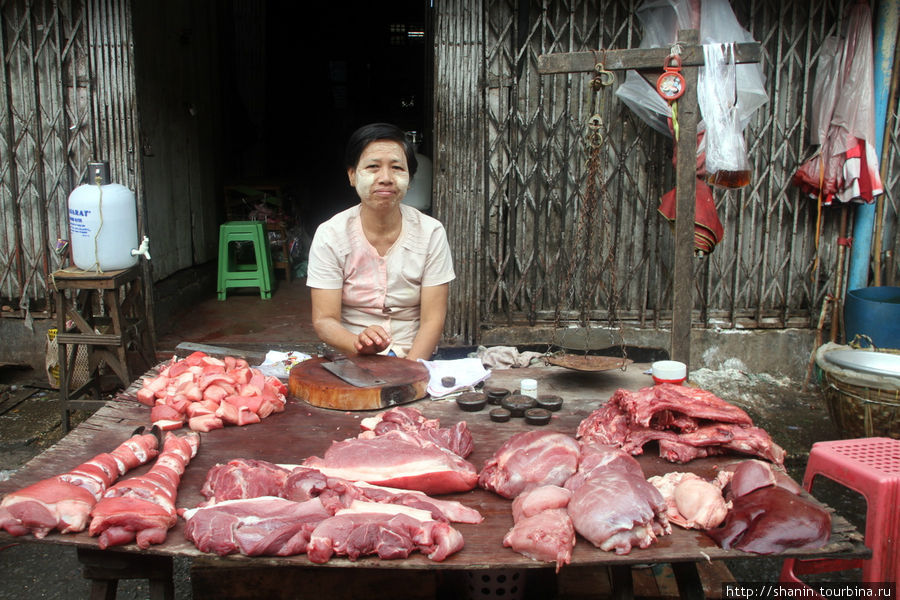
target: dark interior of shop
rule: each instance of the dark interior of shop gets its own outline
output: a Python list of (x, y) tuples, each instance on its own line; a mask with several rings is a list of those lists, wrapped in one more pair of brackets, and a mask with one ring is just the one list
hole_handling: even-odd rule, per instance
[[(273, 182), (285, 186), (285, 211), (292, 212), (309, 232), (321, 221), (358, 200), (348, 184), (343, 158), (345, 143), (352, 131), (364, 124), (377, 121), (394, 123), (407, 131), (416, 131), (423, 140), (418, 152), (430, 157), (431, 36), (427, 23), (427, 1), (405, 0), (376, 6), (351, 3), (316, 3), (314, 9), (307, 3), (266, 3), (265, 8), (265, 75), (256, 79), (264, 82), (264, 102), (253, 105), (252, 111), (264, 105), (264, 114), (249, 115), (246, 103), (231, 101), (224, 108), (224, 116), (231, 129), (230, 144), (258, 143), (258, 160), (252, 165), (234, 163), (241, 153), (235, 148), (226, 153), (225, 173), (230, 180)], [(230, 76), (227, 65), (240, 59), (233, 39), (229, 56), (225, 61), (225, 86)], [(239, 98), (239, 94), (226, 94), (225, 98)]]

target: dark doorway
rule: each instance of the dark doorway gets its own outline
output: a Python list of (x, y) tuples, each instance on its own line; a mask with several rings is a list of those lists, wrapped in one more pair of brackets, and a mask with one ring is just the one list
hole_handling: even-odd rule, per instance
[[(419, 151), (430, 157), (432, 41), (428, 0), (404, 0), (376, 5), (358, 2), (265, 3), (261, 18), (266, 25), (256, 28), (264, 48), (262, 61), (265, 74), (247, 73), (246, 61), (237, 71), (263, 87), (264, 102), (246, 102), (226, 106), (226, 123), (248, 122), (247, 104), (264, 107), (264, 115), (254, 114), (250, 120), (258, 143), (254, 158), (226, 167), (227, 178), (277, 181), (290, 190), (290, 202), (309, 233), (323, 220), (357, 201), (348, 183), (343, 163), (344, 145), (350, 133), (359, 126), (374, 121), (393, 122), (407, 131), (415, 130), (425, 139)], [(233, 64), (241, 65), (246, 38), (238, 31), (232, 45)], [(236, 163), (242, 155), (238, 149), (226, 163)], [(247, 97), (246, 81), (235, 83), (244, 87), (241, 96)]]

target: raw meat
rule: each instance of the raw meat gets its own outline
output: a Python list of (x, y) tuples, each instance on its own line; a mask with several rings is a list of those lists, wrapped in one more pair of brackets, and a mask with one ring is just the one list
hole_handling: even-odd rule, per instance
[(791, 549), (807, 549), (820, 548), (828, 542), (831, 530), (831, 521), (829, 513), (815, 503), (775, 485), (769, 485), (734, 499), (732, 508), (721, 527), (706, 532), (724, 549), (736, 548), (743, 551), (761, 554), (772, 554)]
[(562, 565), (570, 563), (575, 541), (575, 531), (566, 509), (571, 496), (571, 491), (553, 484), (532, 489), (517, 496), (512, 504), (514, 525), (504, 537), (503, 545), (535, 560), (551, 562), (555, 562), (557, 573)]
[(528, 431), (511, 436), (485, 464), (478, 478), (479, 486), (509, 499), (514, 498), (524, 491), (545, 485), (561, 485), (576, 471), (580, 453), (579, 444), (571, 437), (561, 433), (537, 431)]
[(83, 531), (87, 525), (91, 509), (110, 485), (120, 476), (131, 469), (145, 463), (157, 455), (159, 441), (156, 435), (152, 434), (136, 434), (109, 453), (100, 454), (64, 474), (49, 478), (17, 491), (7, 494), (0, 503), (0, 528), (15, 536), (31, 533), (38, 538), (42, 538), (55, 528), (62, 533)]
[(620, 406), (631, 415), (632, 423), (648, 427), (661, 418), (672, 419), (674, 413), (694, 419), (700, 419), (719, 422), (752, 425), (751, 419), (743, 410), (724, 401), (708, 391), (691, 387), (664, 383), (656, 386), (645, 388), (633, 393), (621, 394)]
[(531, 516), (516, 521), (514, 526), (508, 531), (503, 540), (503, 545), (511, 548), (517, 552), (538, 561), (555, 562), (557, 573), (562, 566), (571, 562), (572, 551), (575, 544), (575, 532), (570, 516), (564, 508), (554, 508), (541, 511)]
[(226, 500), (264, 496), (276, 496), (299, 502), (319, 497), (333, 512), (350, 505), (355, 500), (394, 504), (428, 511), (432, 519), (456, 522), (479, 523), (484, 519), (479, 512), (456, 501), (438, 500), (418, 491), (386, 487), (326, 476), (315, 469), (299, 466), (282, 466), (258, 460), (246, 459), (235, 459), (224, 465), (217, 465), (209, 470), (201, 492), (207, 500), (200, 506), (207, 506)]
[(180, 437), (169, 432), (165, 438), (163, 450), (152, 467), (146, 474), (124, 480), (108, 489), (91, 511), (90, 536), (99, 536), (98, 546), (102, 549), (112, 546), (130, 543), (136, 539), (139, 547), (144, 549), (164, 541), (168, 531), (176, 522), (175, 502), (177, 495), (177, 489), (186, 466), (197, 452), (199, 445), (199, 435), (195, 433)]
[(151, 407), (151, 420), (165, 430), (181, 428), (186, 422), (192, 430), (206, 432), (231, 424), (240, 426), (256, 423), (275, 412), (284, 411), (287, 389), (277, 378), (263, 375), (259, 370), (251, 367), (245, 360), (228, 357), (221, 359), (209, 356), (202, 352), (195, 352), (180, 361), (175, 357), (153, 378), (144, 378), (141, 389), (137, 393), (138, 400)]
[(398, 406), (363, 420), (360, 426), (365, 430), (357, 437), (372, 437), (397, 429), (415, 434), (464, 458), (468, 457), (474, 449), (474, 444), (472, 436), (465, 421), (461, 421), (451, 427), (441, 427), (438, 419), (426, 419), (416, 408), (405, 406)]
[(512, 503), (513, 521), (517, 523), (522, 519), (530, 517), (547, 510), (566, 508), (571, 498), (571, 492), (565, 488), (553, 485), (548, 485), (535, 488), (516, 497)]
[(221, 556), (236, 553), (252, 556), (264, 555), (285, 556), (300, 554), (305, 552), (312, 532), (319, 523), (332, 516), (317, 498), (301, 502), (295, 502), (275, 497), (264, 496), (255, 498), (225, 501), (212, 506), (190, 509), (182, 513), (185, 520), (185, 535), (200, 551), (216, 553)]
[(428, 494), (437, 494), (467, 491), (475, 486), (478, 476), (474, 466), (452, 452), (407, 432), (394, 430), (370, 439), (355, 438), (333, 443), (322, 457), (308, 457), (302, 464), (318, 470), (327, 476), (388, 486), (421, 491)]
[(576, 531), (596, 546), (604, 550), (614, 550), (618, 554), (627, 554), (633, 546), (648, 547), (659, 535), (668, 534), (671, 530), (667, 516), (667, 505), (659, 491), (645, 479), (639, 465), (622, 458), (623, 452), (612, 446), (586, 447), (585, 453), (592, 455), (588, 470), (581, 470), (566, 482), (565, 487), (573, 493), (567, 509)]
[(658, 442), (660, 455), (670, 461), (684, 463), (696, 458), (720, 454), (731, 451), (759, 456), (781, 465), (784, 459), (784, 450), (772, 441), (769, 435), (762, 429), (754, 426), (745, 412), (706, 391), (672, 384), (663, 384), (633, 392), (622, 389), (616, 391), (606, 404), (594, 411), (579, 424), (577, 438), (588, 442), (617, 445), (630, 454), (641, 454), (645, 444), (654, 440)]
[(224, 464), (217, 464), (208, 471), (207, 476), (202, 487), (201, 492), (207, 500), (206, 505), (214, 504), (227, 500), (253, 498), (264, 496), (280, 496), (290, 474), (289, 470), (265, 461), (249, 459), (236, 459)]
[(346, 512), (324, 520), (312, 532), (307, 549), (308, 558), (315, 563), (325, 563), (333, 556), (347, 556), (351, 561), (368, 554), (376, 554), (383, 559), (405, 558), (416, 549), (425, 554), (432, 560), (441, 561), (451, 554), (461, 550), (464, 544), (462, 535), (446, 523), (438, 521), (419, 521), (405, 514), (364, 513)]
[(662, 476), (656, 476), (648, 479), (661, 493), (668, 506), (667, 514), (669, 521), (685, 528), (708, 529), (718, 526), (725, 518), (731, 505), (724, 500), (721, 488), (714, 483), (709, 482), (692, 473), (672, 472)]
[(753, 460), (747, 460), (740, 463), (735, 467), (729, 480), (729, 489), (732, 497), (737, 497), (745, 495), (757, 489), (777, 484), (775, 474), (770, 465), (761, 461)]

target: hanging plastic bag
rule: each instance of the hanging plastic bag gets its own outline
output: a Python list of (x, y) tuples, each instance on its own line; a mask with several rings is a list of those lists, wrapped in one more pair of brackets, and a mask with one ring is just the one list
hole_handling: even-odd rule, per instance
[[(755, 41), (752, 35), (742, 27), (735, 17), (728, 0), (645, 0), (635, 11), (644, 31), (639, 48), (669, 47), (676, 42), (678, 30), (696, 28), (699, 22), (699, 38), (701, 44), (734, 42), (747, 43)], [(661, 133), (668, 134), (667, 120), (672, 117), (671, 106), (661, 99), (655, 88), (635, 71), (628, 71), (624, 82), (616, 91), (616, 96), (635, 112), (640, 119)], [(768, 101), (762, 64), (738, 64), (736, 77), (738, 114), (742, 130), (746, 126), (757, 109)], [(699, 122), (698, 131), (705, 130), (705, 123)]]
[(706, 128), (706, 162), (707, 182), (718, 187), (737, 188), (749, 185), (750, 167), (738, 106), (734, 52), (733, 44), (704, 44), (705, 67), (701, 71), (698, 84), (698, 101)]
[[(728, 0), (701, 0), (699, 40), (701, 44), (734, 43), (751, 43), (756, 41), (750, 32), (742, 27), (735, 16)], [(765, 80), (761, 63), (747, 63), (736, 66), (736, 81), (737, 113), (741, 129), (744, 129), (758, 108), (769, 101), (765, 86)]]

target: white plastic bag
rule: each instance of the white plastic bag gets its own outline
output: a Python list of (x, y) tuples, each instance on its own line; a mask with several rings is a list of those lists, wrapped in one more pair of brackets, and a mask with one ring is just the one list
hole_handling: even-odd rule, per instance
[(743, 187), (749, 183), (750, 169), (738, 104), (736, 76), (733, 44), (708, 44), (704, 46), (705, 67), (701, 70), (698, 86), (698, 101), (706, 128), (705, 140), (707, 181), (711, 184), (729, 188)]

